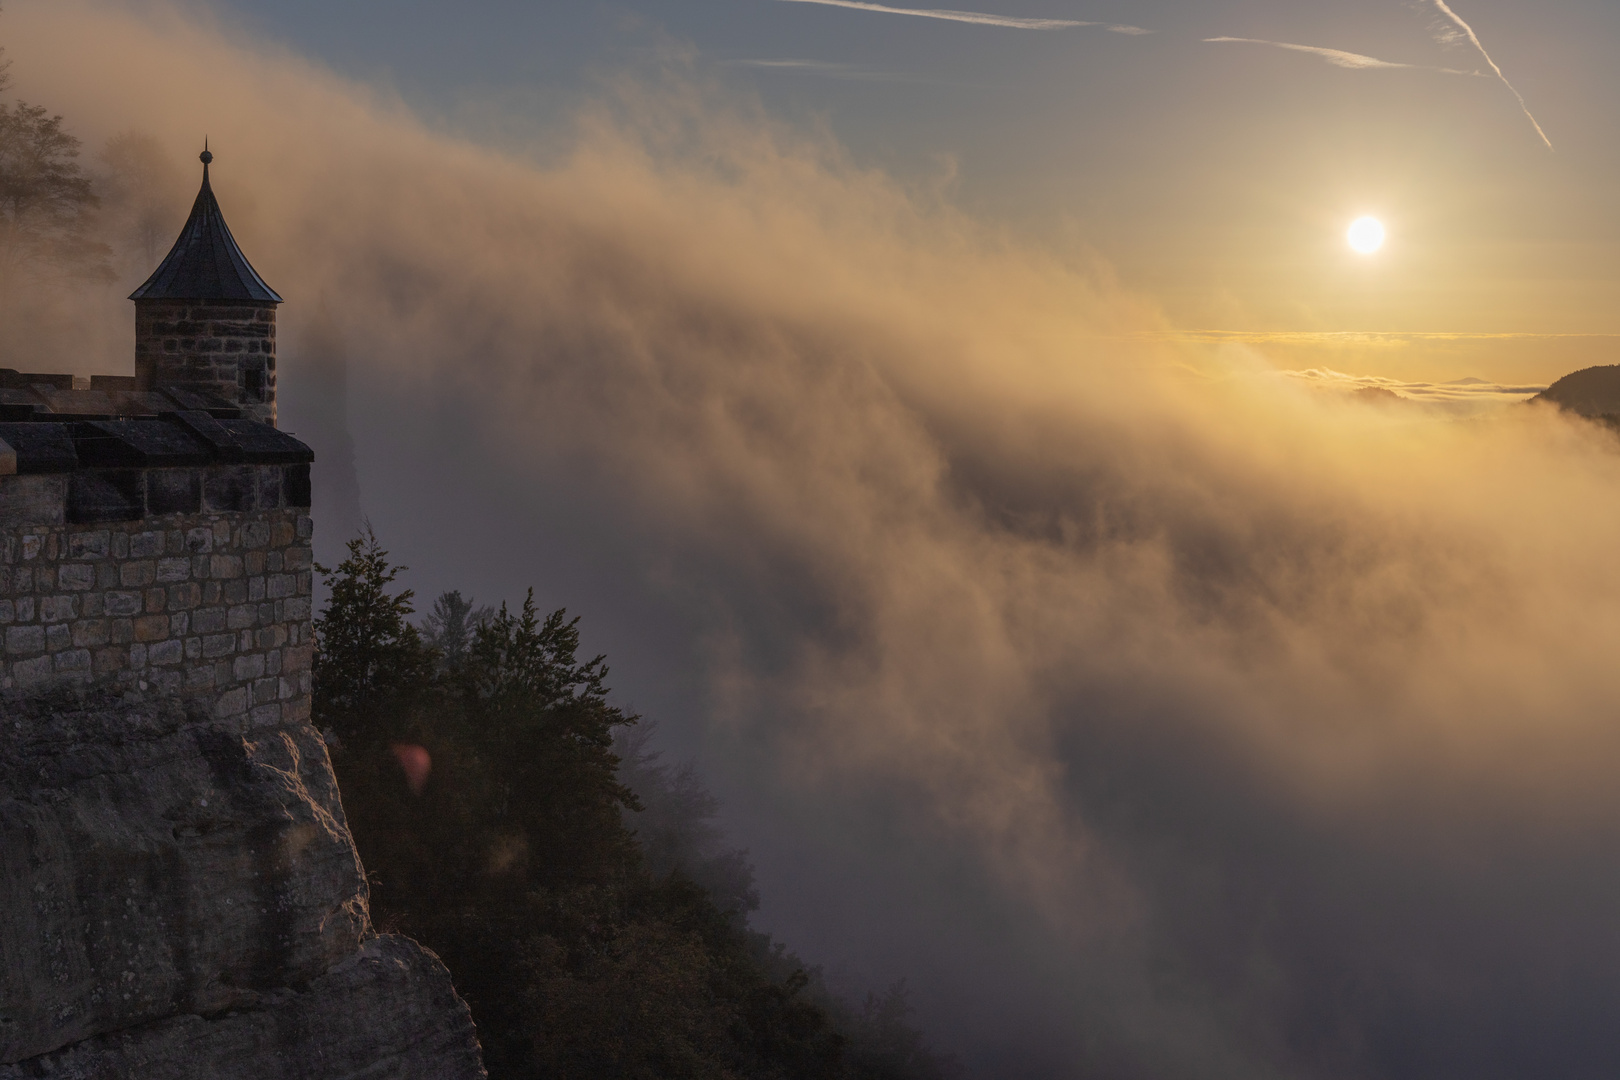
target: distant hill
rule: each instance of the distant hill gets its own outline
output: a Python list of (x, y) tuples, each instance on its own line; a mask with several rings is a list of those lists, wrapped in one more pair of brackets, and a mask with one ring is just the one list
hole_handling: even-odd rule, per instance
[(1589, 417), (1602, 417), (1620, 414), (1620, 364), (1586, 368), (1560, 378), (1531, 400), (1548, 402), (1568, 411)]

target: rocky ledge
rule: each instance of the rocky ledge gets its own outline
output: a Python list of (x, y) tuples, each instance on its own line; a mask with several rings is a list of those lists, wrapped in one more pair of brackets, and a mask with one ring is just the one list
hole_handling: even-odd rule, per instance
[(215, 720), (181, 701), (61, 693), (54, 697), (0, 699), (0, 1080), (34, 1076), (180, 1078), (484, 1077), (471, 1019), (438, 959), (408, 939), (374, 935), (368, 922), (366, 881), (347, 829), (324, 743), (308, 724)]

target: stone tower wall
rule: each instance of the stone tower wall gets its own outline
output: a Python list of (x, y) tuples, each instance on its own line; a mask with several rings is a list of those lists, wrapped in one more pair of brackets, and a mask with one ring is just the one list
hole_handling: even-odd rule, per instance
[(242, 301), (212, 300), (137, 300), (136, 305), (136, 383), (142, 389), (174, 388), (213, 394), (241, 407), (244, 416), (274, 425), (276, 421), (275, 305)]

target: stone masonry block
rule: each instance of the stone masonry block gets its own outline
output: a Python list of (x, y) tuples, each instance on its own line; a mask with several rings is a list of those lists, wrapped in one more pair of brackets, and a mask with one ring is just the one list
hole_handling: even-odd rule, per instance
[(7, 629), (5, 637), (6, 653), (13, 655), (30, 655), (43, 652), (45, 648), (45, 632), (43, 626), (31, 625), (29, 626), (15, 626)]
[(243, 560), (239, 556), (214, 554), (210, 560), (208, 576), (215, 579), (226, 579), (242, 577), (244, 571)]
[(158, 560), (156, 568), (156, 581), (164, 583), (184, 582), (191, 576), (191, 559), (184, 557), (171, 557)]
[(130, 558), (145, 559), (156, 557), (164, 553), (165, 541), (163, 531), (147, 531), (133, 534), (130, 538)]
[(108, 592), (105, 598), (105, 612), (111, 616), (132, 616), (140, 613), (144, 605), (144, 597), (138, 592)]
[(138, 642), (148, 643), (161, 640), (167, 637), (169, 630), (169, 621), (166, 615), (149, 615), (138, 618), (134, 621), (134, 629), (135, 637)]
[(236, 651), (236, 638), (234, 634), (204, 636), (202, 643), (202, 656), (211, 658), (229, 655)]
[(59, 587), (65, 590), (84, 591), (94, 587), (96, 575), (94, 565), (84, 563), (70, 563), (59, 566), (57, 575)]
[(232, 629), (242, 629), (254, 626), (257, 621), (257, 608), (253, 605), (244, 604), (229, 608), (227, 615), (227, 625)]
[(262, 654), (239, 655), (235, 660), (233, 666), (233, 678), (237, 681), (245, 681), (263, 677), (265, 673), (265, 660)]
[(92, 656), (88, 650), (82, 649), (64, 651), (55, 655), (55, 670), (59, 673), (91, 673), (93, 665)]
[(109, 625), (105, 619), (86, 619), (73, 623), (72, 628), (72, 636), (73, 644), (78, 647), (100, 647), (106, 645), (110, 639)]
[(49, 680), (53, 674), (52, 658), (46, 654), (31, 659), (19, 661), (11, 665), (12, 676), (18, 685), (23, 686), (35, 685)]
[(47, 623), (68, 621), (78, 617), (78, 597), (69, 595), (45, 596), (40, 601), (40, 620)]
[(139, 560), (124, 563), (120, 567), (120, 583), (125, 587), (137, 587), (149, 585), (156, 581), (156, 563), (151, 560)]
[(193, 612), (193, 629), (196, 633), (203, 634), (215, 633), (226, 629), (226, 614), (223, 608), (204, 608)]
[(263, 576), (247, 578), (247, 600), (256, 602), (266, 599), (266, 582)]
[(226, 692), (219, 697), (216, 703), (215, 710), (216, 716), (222, 719), (240, 715), (246, 712), (248, 707), (248, 696), (246, 688), (239, 687)]
[(147, 650), (147, 659), (149, 664), (156, 665), (173, 665), (182, 663), (184, 658), (182, 641), (176, 639), (152, 643)]
[(70, 627), (65, 624), (54, 624), (46, 627), (46, 643), (48, 651), (57, 652), (72, 647), (72, 636)]
[(95, 531), (74, 533), (69, 537), (68, 556), (74, 559), (97, 558), (105, 558), (109, 556), (111, 547), (111, 533), (105, 529)]
[(186, 534), (184, 551), (194, 554), (207, 554), (213, 552), (214, 540), (213, 529), (205, 527), (191, 528)]
[(166, 605), (166, 590), (160, 587), (145, 590), (144, 601), (145, 610), (149, 613), (163, 612)]

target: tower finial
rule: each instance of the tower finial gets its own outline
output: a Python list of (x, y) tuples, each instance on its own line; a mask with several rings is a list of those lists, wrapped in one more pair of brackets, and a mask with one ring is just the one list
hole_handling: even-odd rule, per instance
[(205, 167), (205, 172), (207, 167), (213, 161), (213, 154), (209, 151), (207, 138), (205, 135), (205, 148), (199, 158)]

